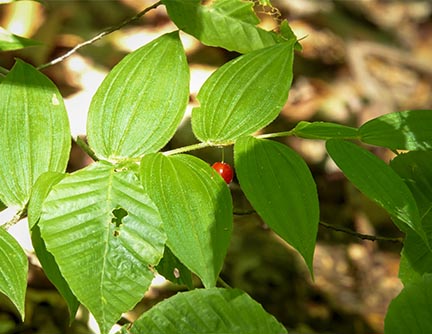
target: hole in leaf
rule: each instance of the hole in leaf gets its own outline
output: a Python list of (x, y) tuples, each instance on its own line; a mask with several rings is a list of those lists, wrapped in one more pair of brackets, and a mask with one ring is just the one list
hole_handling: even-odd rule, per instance
[(123, 218), (125, 218), (128, 214), (128, 212), (122, 208), (121, 207), (113, 210), (112, 213), (113, 217), (111, 221), (115, 226), (115, 230), (113, 233), (114, 237), (116, 237), (120, 235), (120, 231), (119, 230), (121, 226), (123, 223)]

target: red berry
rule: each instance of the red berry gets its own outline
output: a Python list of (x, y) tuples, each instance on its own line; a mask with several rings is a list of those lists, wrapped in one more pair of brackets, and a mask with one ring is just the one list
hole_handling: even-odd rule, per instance
[(220, 174), (227, 184), (229, 184), (233, 179), (233, 171), (232, 167), (228, 164), (224, 162), (217, 162), (213, 164), (212, 167), (218, 174)]

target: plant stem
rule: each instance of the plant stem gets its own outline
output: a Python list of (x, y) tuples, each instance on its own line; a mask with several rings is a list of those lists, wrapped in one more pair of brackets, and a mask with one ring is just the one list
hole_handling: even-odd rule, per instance
[(264, 139), (271, 138), (281, 137), (290, 136), (294, 134), (294, 129), (291, 130), (282, 132), (271, 133), (259, 135), (256, 136), (256, 138)]
[(217, 280), (217, 284), (218, 282), (220, 286), (227, 289), (231, 289), (231, 286), (227, 283), (219, 276)]
[(73, 139), (78, 146), (91, 158), (95, 161), (99, 161), (99, 159), (94, 152), (85, 141), (84, 139), (83, 139), (79, 136), (78, 135), (76, 139)]
[(183, 153), (191, 151), (198, 149), (203, 149), (201, 148), (216, 146), (209, 143), (200, 142), (200, 143), (190, 145), (182, 147), (167, 151), (163, 152), (163, 154), (167, 156), (177, 154)]
[(0, 66), (0, 76), (5, 77), (6, 77), (6, 76), (9, 72), (8, 70)]
[(18, 223), (19, 221), (27, 216), (27, 206), (24, 207), (24, 208), (20, 210), (8, 221), (4, 224), (0, 227), (6, 230)]
[(73, 48), (61, 56), (45, 64), (40, 65), (37, 69), (40, 70), (44, 69), (48, 67), (56, 64), (64, 60), (76, 52), (80, 49), (95, 42), (108, 35), (115, 31), (119, 30), (125, 26), (139, 19), (151, 10), (156, 8), (163, 3), (159, 1), (146, 8), (134, 16), (130, 18), (115, 26), (113, 26), (103, 31), (97, 35), (92, 38), (77, 45)]

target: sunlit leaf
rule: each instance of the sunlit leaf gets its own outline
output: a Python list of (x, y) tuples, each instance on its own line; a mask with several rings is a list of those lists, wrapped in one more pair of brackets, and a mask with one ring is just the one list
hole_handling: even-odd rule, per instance
[(302, 138), (315, 139), (329, 139), (333, 138), (352, 139), (358, 138), (358, 131), (356, 128), (350, 127), (335, 123), (325, 122), (312, 122), (300, 121), (294, 129), (293, 134), (297, 136)]
[(159, 214), (156, 207), (143, 191), (134, 173), (126, 167), (117, 167), (104, 162), (100, 162), (67, 176), (53, 187), (43, 205), (39, 225), (47, 250), (53, 255), (62, 275), (79, 301), (94, 315), (102, 333), (106, 333), (123, 314), (130, 309), (140, 300), (150, 284), (154, 273), (149, 267), (157, 264), (162, 256), (166, 237)]
[(267, 125), (276, 118), (286, 101), (291, 84), (292, 78), (293, 52), (293, 43), (286, 42), (267, 48), (252, 52), (237, 58), (225, 64), (213, 73), (201, 88), (197, 97), (201, 106), (193, 109), (192, 118), (193, 131), (198, 139), (204, 142), (223, 143), (229, 143), (242, 136), (251, 134)]
[(27, 257), (24, 251), (15, 239), (4, 229), (0, 227), (0, 292), (4, 293), (12, 302), (20, 313), (22, 319), (24, 319), (24, 314), (25, 298), (27, 283), (28, 262)]
[(170, 140), (178, 126), (185, 111), (189, 96), (189, 71), (184, 51), (177, 31), (161, 36), (125, 57), (120, 63), (115, 66), (102, 83), (92, 100), (89, 111), (87, 128), (89, 144), (98, 157), (112, 160), (140, 157), (146, 153), (158, 151)]
[(359, 129), (360, 138), (363, 142), (374, 145), (387, 147), (391, 149), (422, 150), (428, 150), (432, 148), (432, 133), (431, 129), (432, 119), (432, 110), (407, 110), (409, 111), (398, 112), (387, 114), (371, 120), (362, 125)]
[(220, 176), (205, 162), (195, 157), (187, 155), (177, 155), (167, 157), (159, 153), (144, 156), (141, 162), (141, 175), (144, 189), (158, 206), (168, 238), (167, 245), (173, 253), (183, 264), (200, 277), (206, 287), (215, 286), (217, 278), (221, 269), (228, 246), (232, 229), (232, 205), (230, 193), (226, 184)]
[(48, 171), (64, 172), (68, 161), (71, 142), (68, 118), (61, 95), (55, 85), (45, 76), (31, 66), (18, 59), (15, 65), (6, 77), (0, 84), (0, 118), (1, 122), (0, 133), (0, 185), (0, 199), (8, 206), (15, 205), (23, 207), (29, 198), (32, 186), (41, 174)]
[(316, 186), (306, 163), (298, 154), (283, 144), (267, 140), (245, 137), (238, 140), (235, 145), (235, 166), (240, 185), (246, 196), (252, 205), (265, 222), (273, 230), (296, 249), (303, 257), (311, 273), (313, 272), (312, 264), (319, 221), (319, 205)]
[[(169, 15), (178, 28), (194, 36), (201, 41), (205, 45), (221, 47), (231, 51), (236, 51), (240, 53), (245, 53), (276, 44), (281, 39), (276, 33), (262, 29), (256, 26), (260, 21), (253, 11), (253, 3), (251, 2), (236, 0), (221, 0), (215, 1), (207, 5), (202, 5), (200, 0), (161, 0), (166, 7)], [(283, 38), (293, 42), (297, 40), (291, 30), (291, 35), (284, 34)]]
[(400, 294), (390, 303), (385, 321), (385, 334), (406, 334), (410, 333), (423, 334), (428, 334), (432, 332), (432, 274), (427, 274), (422, 277), (407, 284)]
[[(7, 51), (21, 49), (27, 47), (40, 45), (43, 44), (39, 42), (34, 40), (22, 37), (19, 36), (11, 33), (5, 29), (1, 27), (0, 28), (0, 51)], [(5, 2), (0, 1), (0, 4)]]
[(326, 145), (328, 153), (345, 175), (361, 192), (384, 208), (392, 217), (394, 222), (402, 231), (406, 232), (412, 229), (417, 233), (427, 242), (425, 234), (422, 226), (420, 217), (416, 202), (410, 190), (397, 173), (389, 166), (373, 154), (353, 143), (340, 140), (333, 139), (328, 141)]
[(242, 291), (235, 289), (226, 289), (213, 288), (209, 289), (198, 289), (188, 292), (180, 293), (158, 304), (141, 316), (128, 331), (131, 334), (153, 334), (168, 333), (173, 334), (196, 333), (229, 334), (282, 334), (287, 333), (286, 329), (271, 315), (266, 312), (261, 306)]

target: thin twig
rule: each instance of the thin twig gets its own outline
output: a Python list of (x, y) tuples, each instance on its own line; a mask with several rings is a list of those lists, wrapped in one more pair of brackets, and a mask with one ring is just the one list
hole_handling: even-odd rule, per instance
[[(326, 223), (327, 222), (320, 221), (319, 224), (324, 227), (332, 230), (345, 233), (356, 237), (363, 240), (376, 241), (382, 241), (398, 243), (403, 243), (403, 237), (386, 237), (382, 236), (370, 235), (359, 233), (348, 228), (342, 226), (338, 226)], [(238, 216), (254, 214), (257, 211), (253, 210), (246, 210), (244, 211), (234, 211), (233, 214)]]
[(0, 227), (6, 230), (18, 223), (19, 221), (27, 216), (27, 206), (24, 207), (24, 208), (20, 210), (8, 221), (4, 224)]
[(115, 26), (110, 27), (92, 38), (77, 45), (73, 48), (61, 56), (45, 64), (40, 65), (37, 69), (40, 70), (44, 69), (48, 67), (56, 64), (64, 60), (76, 52), (80, 49), (95, 42), (108, 35), (115, 31), (119, 30), (125, 26), (139, 19), (151, 10), (156, 8), (163, 3), (159, 1), (154, 4), (146, 8), (134, 16), (130, 18)]
[(91, 158), (95, 161), (99, 161), (99, 159), (94, 152), (85, 141), (84, 139), (83, 139), (79, 136), (78, 135), (76, 139), (74, 139), (72, 138), (79, 147)]
[(345, 233), (356, 237), (363, 240), (376, 241), (382, 241), (398, 243), (403, 243), (403, 238), (401, 237), (389, 237), (370, 235), (359, 233), (347, 228), (330, 224), (320, 221), (319, 224), (324, 227), (332, 230)]

